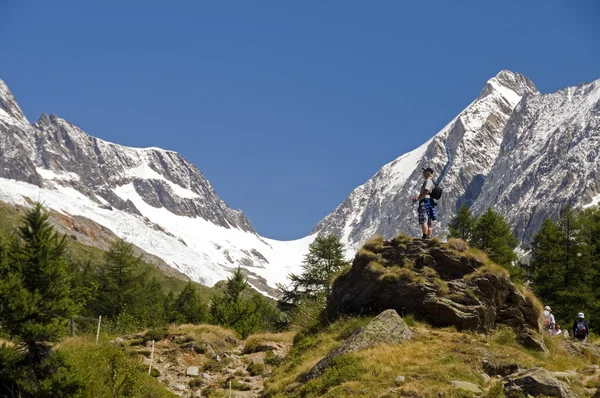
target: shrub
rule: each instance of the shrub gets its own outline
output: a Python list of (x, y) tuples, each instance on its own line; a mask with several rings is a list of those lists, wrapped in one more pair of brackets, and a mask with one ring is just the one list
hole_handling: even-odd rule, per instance
[(229, 383), (231, 383), (231, 388), (232, 390), (243, 391), (249, 391), (251, 390), (251, 386), (249, 384), (243, 383), (234, 378), (228, 378), (230, 379), (223, 380), (220, 384), (220, 386), (224, 389), (228, 390), (229, 388)]
[(405, 316), (404, 315), (403, 319), (407, 325), (408, 326), (410, 327), (414, 327), (415, 324), (415, 320), (413, 315), (411, 314), (409, 314)]
[(271, 351), (267, 351), (265, 357), (265, 363), (271, 366), (277, 366), (282, 363), (283, 359), (283, 358), (276, 355)]
[(265, 371), (265, 364), (261, 362), (253, 362), (248, 366), (247, 371), (253, 376), (262, 375)]
[(196, 389), (201, 387), (205, 384), (204, 383), (200, 377), (189, 380), (191, 381), (187, 384), (191, 387), (189, 388)]
[(144, 343), (150, 341), (154, 340), (155, 341), (159, 341), (167, 337), (169, 333), (167, 329), (165, 328), (154, 328), (156, 329), (151, 329), (146, 332), (143, 337), (144, 341)]

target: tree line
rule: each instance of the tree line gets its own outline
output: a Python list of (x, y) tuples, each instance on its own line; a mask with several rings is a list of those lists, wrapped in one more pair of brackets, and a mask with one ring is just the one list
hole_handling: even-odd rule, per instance
[(40, 397), (72, 396), (82, 389), (83, 381), (77, 379), (61, 352), (52, 348), (68, 333), (70, 319), (77, 316), (94, 317), (101, 315), (116, 332), (136, 331), (171, 324), (194, 323), (211, 323), (232, 328), (245, 337), (252, 333), (274, 329), (279, 321), (279, 311), (273, 302), (251, 289), (241, 268), (237, 268), (227, 281), (225, 290), (207, 300), (202, 298), (195, 284), (190, 280), (179, 293), (165, 292), (158, 279), (149, 277), (140, 256), (136, 256), (132, 244), (117, 239), (98, 265), (88, 261), (82, 264), (70, 259), (66, 237), (54, 230), (49, 221), (49, 216), (39, 203), (32, 208), (27, 211), (15, 233), (0, 238), (0, 341), (5, 340), (0, 347), (0, 396)]

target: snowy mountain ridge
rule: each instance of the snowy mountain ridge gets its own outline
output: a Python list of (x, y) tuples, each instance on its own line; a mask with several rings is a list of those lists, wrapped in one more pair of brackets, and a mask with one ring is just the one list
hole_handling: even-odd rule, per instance
[(249, 271), (249, 280), (260, 290), (271, 294), (276, 283), (285, 282), (287, 274), (298, 267), (313, 237), (291, 242), (280, 242), (263, 238), (258, 235), (242, 211), (230, 209), (217, 195), (210, 183), (199, 170), (176, 152), (153, 148), (130, 148), (92, 137), (67, 121), (56, 116), (43, 114), (36, 123), (29, 124), (8, 88), (0, 80), (0, 200), (16, 204), (25, 204), (28, 198), (34, 201), (40, 200), (48, 207), (67, 215), (86, 217), (109, 229), (118, 236), (131, 242), (199, 282), (210, 285), (226, 278), (231, 269), (240, 265)]

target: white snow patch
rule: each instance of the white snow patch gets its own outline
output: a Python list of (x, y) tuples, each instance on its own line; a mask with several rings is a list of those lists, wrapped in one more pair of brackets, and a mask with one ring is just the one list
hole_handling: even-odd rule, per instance
[(600, 205), (600, 194), (593, 198), (591, 202), (583, 206), (583, 208), (589, 208), (598, 205)]
[(175, 237), (168, 235), (149, 224), (141, 217), (121, 211), (115, 211), (99, 208), (98, 204), (73, 188), (61, 186), (59, 190), (40, 188), (34, 185), (18, 181), (0, 178), (0, 201), (14, 204), (27, 205), (26, 197), (64, 214), (84, 216), (110, 229), (118, 236), (138, 246), (147, 252), (157, 256), (170, 265), (199, 282), (211, 286), (229, 276), (231, 270), (249, 259), (248, 253), (258, 252), (267, 260), (268, 264), (255, 263), (265, 268), (251, 267), (251, 271), (265, 278), (271, 287), (275, 287), (277, 283), (286, 283), (288, 274), (300, 272), (303, 258), (315, 236), (309, 236), (298, 240), (285, 242), (262, 238), (258, 235), (233, 228), (223, 228), (203, 219), (178, 216), (163, 208), (155, 208), (145, 203), (131, 184), (116, 188), (115, 192), (123, 198), (132, 200), (141, 213), (151, 221), (161, 226)]
[(36, 172), (45, 180), (62, 181), (80, 181), (80, 176), (75, 173), (71, 172), (59, 172), (47, 169), (41, 168), (36, 168)]
[(182, 198), (188, 198), (192, 199), (201, 197), (198, 194), (189, 189), (180, 186), (168, 180), (163, 176), (158, 173), (154, 170), (146, 163), (143, 163), (138, 166), (134, 168), (127, 170), (126, 175), (130, 177), (144, 179), (148, 179), (159, 180), (165, 182), (173, 191), (176, 195)]

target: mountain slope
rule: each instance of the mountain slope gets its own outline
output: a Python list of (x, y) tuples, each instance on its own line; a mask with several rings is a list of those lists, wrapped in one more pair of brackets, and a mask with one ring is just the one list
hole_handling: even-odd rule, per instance
[(250, 280), (258, 289), (271, 294), (276, 283), (285, 281), (287, 274), (298, 267), (312, 237), (293, 242), (281, 242), (260, 238), (242, 211), (230, 209), (217, 195), (209, 182), (198, 169), (177, 153), (156, 148), (128, 148), (92, 137), (63, 119), (43, 114), (32, 126), (24, 116), (8, 87), (0, 80), (0, 200), (8, 203), (24, 205), (29, 201), (41, 201), (47, 206), (68, 216), (81, 216), (98, 223), (201, 283), (211, 285), (227, 277), (231, 269), (240, 265), (248, 270)]
[(592, 83), (564, 89), (556, 93), (543, 95), (539, 94), (528, 96), (517, 106), (507, 125), (497, 161), (489, 174), (481, 194), (473, 206), (474, 212), (481, 212), (491, 206), (506, 216), (514, 227), (517, 236), (528, 241), (541, 225), (545, 218), (558, 219), (561, 210), (568, 204), (575, 206), (597, 203), (600, 198), (600, 95), (600, 79)]
[(436, 172), (435, 179), (440, 179), (445, 191), (438, 207), (440, 226), (443, 231), (461, 203), (471, 205), (480, 194), (483, 184), (499, 153), (504, 134), (504, 128), (516, 106), (523, 96), (537, 93), (534, 83), (522, 75), (508, 71), (501, 71), (498, 75), (489, 80), (479, 96), (454, 119), (431, 139), (418, 148), (402, 156), (385, 166), (367, 182), (353, 191), (350, 195), (335, 211), (320, 222), (312, 232), (321, 234), (334, 233), (343, 238), (351, 252), (374, 234), (381, 234), (388, 238), (400, 231), (416, 234), (418, 229), (416, 207), (411, 200), (419, 191), (422, 180), (422, 167), (431, 166)]

